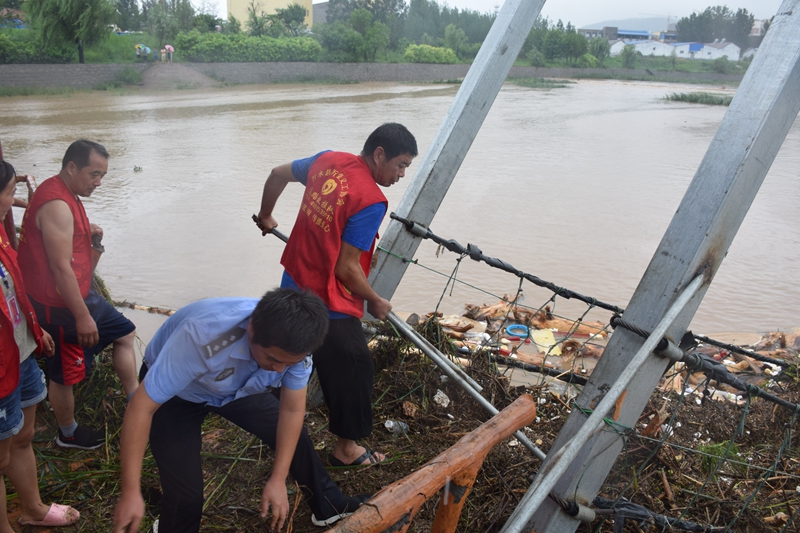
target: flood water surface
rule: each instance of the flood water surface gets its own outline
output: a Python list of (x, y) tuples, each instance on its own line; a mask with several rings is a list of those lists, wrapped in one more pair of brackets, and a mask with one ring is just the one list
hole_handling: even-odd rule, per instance
[[(40, 181), (56, 173), (68, 143), (82, 137), (101, 141), (111, 154), (109, 175), (85, 203), (90, 219), (104, 228), (106, 252), (98, 268), (116, 299), (172, 309), (206, 296), (258, 295), (280, 283), (282, 242), (271, 236), (262, 237), (249, 217), (258, 210), (264, 181), (271, 167), (327, 149), (358, 152), (370, 131), (385, 120), (403, 122), (417, 137), (420, 153), (403, 181), (386, 191), (391, 210), (397, 206), (459, 88), (445, 85), (360, 84), (331, 86), (307, 85), (244, 86), (200, 91), (140, 92), (126, 94), (84, 93), (58, 97), (0, 98), (0, 133), (6, 158), (22, 172), (35, 174)], [(664, 94), (704, 88), (639, 82), (581, 81), (566, 88), (544, 91), (505, 84), (430, 227), (439, 236), (479, 246), (487, 255), (505, 260), (517, 268), (580, 293), (623, 307), (632, 295), (727, 109), (662, 101)], [(762, 331), (800, 327), (800, 270), (793, 265), (800, 252), (800, 127), (795, 123), (691, 325), (695, 332)], [(396, 311), (429, 312), (438, 304), (457, 257), (425, 241), (392, 300)], [(446, 292), (439, 308), (446, 313), (461, 313), (464, 303), (493, 303), (496, 295), (516, 293), (518, 278), (465, 259), (458, 270), (455, 288)], [(302, 187), (290, 183), (274, 211), (282, 231), (289, 233), (299, 207)], [(529, 284), (524, 285), (525, 304), (538, 307), (551, 295)], [(559, 300), (555, 310), (575, 318), (586, 308)], [(592, 317), (608, 321), (607, 313)]]

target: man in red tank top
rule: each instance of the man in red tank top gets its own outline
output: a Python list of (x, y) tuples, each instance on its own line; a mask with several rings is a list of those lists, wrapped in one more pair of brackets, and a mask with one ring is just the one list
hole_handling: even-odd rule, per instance
[(375, 371), (360, 321), (366, 301), (368, 313), (384, 320), (392, 307), (390, 302), (376, 293), (367, 282), (378, 229), (386, 211), (387, 201), (380, 188), (391, 186), (402, 178), (418, 151), (414, 136), (401, 124), (387, 122), (372, 132), (359, 155), (328, 151), (276, 167), (271, 172), (265, 184), (259, 218), (266, 232), (278, 226), (271, 214), (278, 198), (289, 182), (301, 182), (306, 188), (297, 218), (281, 261), (285, 269), (281, 286), (301, 290), (310, 290), (322, 298), (329, 310), (329, 331), (322, 347), (313, 353), (313, 361), (329, 412), (330, 430), (339, 438), (328, 460), (334, 466), (357, 466), (381, 462), (386, 456), (358, 444), (357, 440), (369, 436), (372, 428), (372, 387)]
[(88, 197), (99, 186), (108, 169), (108, 154), (104, 147), (91, 141), (79, 140), (70, 145), (62, 161), (61, 172), (41, 184), (32, 198), (24, 216), (20, 235), (19, 262), (30, 298), (42, 328), (49, 332), (56, 344), (56, 355), (48, 358), (49, 398), (59, 425), (59, 435), (56, 441), (59, 446), (91, 449), (100, 446), (106, 440), (102, 432), (78, 426), (75, 420), (73, 386), (87, 376), (92, 367), (93, 357), (113, 342), (113, 364), (126, 394), (130, 397), (138, 386), (133, 343), (135, 328), (133, 324), (91, 289), (93, 272), (102, 252), (102, 229), (89, 221), (79, 197)]

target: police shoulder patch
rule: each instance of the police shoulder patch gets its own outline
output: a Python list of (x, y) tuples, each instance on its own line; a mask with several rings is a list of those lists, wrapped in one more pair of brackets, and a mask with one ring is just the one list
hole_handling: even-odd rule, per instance
[(204, 346), (207, 359), (212, 357), (224, 349), (242, 338), (246, 332), (245, 329), (238, 326), (221, 335)]

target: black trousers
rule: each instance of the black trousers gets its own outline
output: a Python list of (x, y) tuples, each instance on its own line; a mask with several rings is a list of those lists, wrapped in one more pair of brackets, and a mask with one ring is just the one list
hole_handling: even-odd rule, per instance
[(372, 430), (372, 392), (374, 376), (374, 367), (360, 320), (355, 317), (329, 320), (329, 330), (322, 347), (313, 353), (313, 360), (325, 401), (329, 409), (330, 431), (339, 437), (354, 440), (369, 436)]
[[(201, 448), (201, 426), (208, 413), (216, 413), (259, 438), (271, 448), (275, 450), (279, 405), (279, 400), (271, 393), (265, 392), (239, 399), (218, 408), (188, 401), (175, 397), (160, 406), (153, 416), (150, 434), (150, 447), (158, 466), (163, 494), (161, 504), (159, 530), (172, 533), (198, 533), (202, 514), (204, 484), (200, 454)], [(347, 506), (347, 499), (331, 479), (320, 460), (304, 427), (301, 433), (290, 468), (291, 475), (297, 481), (306, 497), (313, 513), (318, 517), (326, 517)], [(143, 365), (142, 380), (146, 371)]]

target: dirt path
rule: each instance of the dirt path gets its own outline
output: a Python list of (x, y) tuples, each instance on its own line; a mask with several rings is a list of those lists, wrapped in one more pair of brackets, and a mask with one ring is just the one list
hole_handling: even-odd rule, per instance
[(143, 90), (201, 89), (213, 87), (219, 87), (223, 84), (192, 69), (176, 63), (169, 64), (156, 63), (142, 73)]

